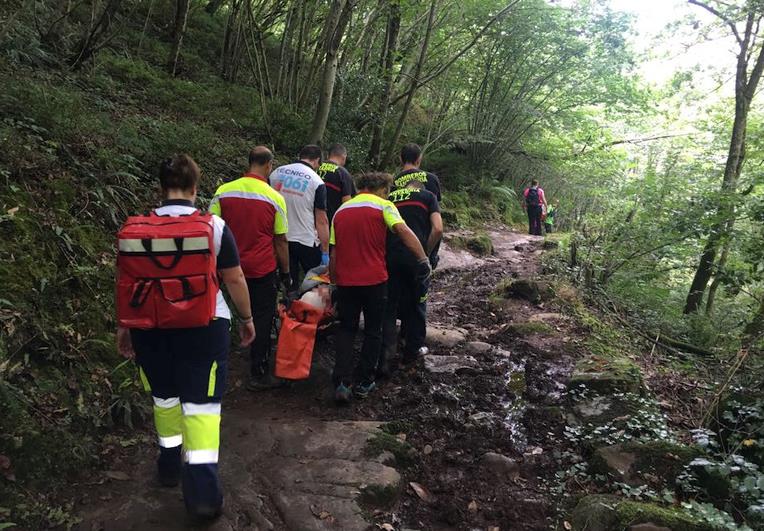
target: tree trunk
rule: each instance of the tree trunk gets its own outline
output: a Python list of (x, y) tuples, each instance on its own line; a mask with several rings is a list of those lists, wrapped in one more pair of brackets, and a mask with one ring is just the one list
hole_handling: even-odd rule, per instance
[(728, 260), (731, 246), (731, 235), (734, 223), (734, 219), (728, 223), (728, 225), (725, 230), (727, 237), (724, 242), (722, 248), (722, 252), (718, 262), (714, 269), (714, 276), (709, 288), (705, 311), (707, 316), (712, 316), (714, 307), (716, 294), (723, 278), (724, 269)]
[(421, 47), (419, 57), (414, 68), (414, 72), (411, 78), (410, 88), (394, 133), (388, 144), (386, 152), (385, 161), (386, 165), (392, 163), (394, 153), (399, 140), (418, 85), (419, 78), (424, 64), (426, 60), (429, 43), (435, 19), (437, 0), (431, 0), (426, 31)]
[(189, 0), (176, 0), (175, 18), (172, 37), (173, 43), (169, 57), (168, 64), (168, 69), (172, 76), (176, 75), (181, 47), (183, 38), (186, 30), (189, 10)]
[(401, 19), (400, 6), (400, 0), (389, 0), (388, 4), (389, 8), (388, 20), (381, 64), (383, 85), (381, 96), (378, 102), (377, 112), (372, 127), (372, 136), (367, 160), (373, 168), (379, 169), (381, 163), (381, 149), (384, 130), (392, 89), (394, 62)]
[(321, 89), (311, 132), (309, 138), (310, 143), (317, 143), (321, 141), (325, 131), (329, 116), (336, 78), (337, 68), (339, 60), (339, 49), (344, 33), (352, 14), (352, 10), (355, 4), (355, 0), (333, 0), (331, 11), (327, 19), (326, 44), (326, 56), (324, 70), (322, 78)]
[(293, 5), (287, 12), (284, 30), (282, 34), (279, 53), (279, 59), (276, 86), (276, 90), (277, 96), (287, 92), (289, 72), (289, 58), (286, 50), (291, 42), (291, 40), (295, 8)]
[(745, 154), (745, 133), (747, 126), (747, 116), (751, 104), (745, 100), (745, 94), (736, 95), (736, 108), (729, 151), (722, 184), (720, 203), (717, 209), (717, 220), (711, 229), (702, 254), (687, 297), (684, 310), (685, 314), (697, 313), (701, 307), (707, 286), (713, 274), (717, 253), (720, 245), (726, 235), (726, 226), (734, 215), (734, 197)]
[(298, 100), (299, 74), (302, 64), (302, 58), (306, 28), (306, 0), (299, 1), (299, 13), (297, 25), (297, 44), (293, 52), (293, 56), (291, 62), (289, 92), (289, 101), (294, 103)]
[(710, 231), (687, 297), (684, 309), (685, 314), (697, 313), (701, 307), (708, 283), (712, 276), (718, 250), (727, 235), (727, 227), (734, 222), (736, 189), (745, 159), (746, 134), (748, 113), (764, 68), (764, 47), (760, 47), (754, 66), (748, 73), (749, 60), (753, 55), (750, 49), (758, 36), (754, 30), (758, 31), (761, 18), (758, 4), (749, 5), (744, 35), (741, 37), (734, 23), (725, 18), (698, 0), (689, 0), (694, 4), (699, 5), (710, 11), (729, 25), (738, 42), (739, 50), (737, 61), (735, 83), (735, 112), (728, 154), (724, 172), (716, 220)]

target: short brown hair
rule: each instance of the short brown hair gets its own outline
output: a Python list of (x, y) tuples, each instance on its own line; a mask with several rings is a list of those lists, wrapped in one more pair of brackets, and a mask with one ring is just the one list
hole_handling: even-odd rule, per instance
[(265, 146), (257, 146), (252, 148), (249, 154), (248, 158), (250, 166), (257, 165), (262, 166), (274, 160), (274, 156), (270, 149)]
[(393, 177), (389, 173), (379, 172), (360, 173), (355, 179), (357, 188), (360, 190), (367, 190), (372, 191), (379, 190), (386, 187), (389, 191), (393, 184)]
[(402, 163), (416, 164), (420, 159), (422, 155), (422, 150), (420, 146), (414, 143), (410, 143), (405, 145), (401, 149), (400, 154), (400, 158)]
[(300, 151), (299, 156), (299, 160), (321, 160), (321, 150), (319, 146), (312, 144), (304, 146)]
[(179, 190), (188, 191), (194, 189), (198, 184), (200, 177), (200, 169), (194, 160), (188, 154), (178, 154), (163, 161), (160, 166), (159, 175), (160, 185), (163, 190)]

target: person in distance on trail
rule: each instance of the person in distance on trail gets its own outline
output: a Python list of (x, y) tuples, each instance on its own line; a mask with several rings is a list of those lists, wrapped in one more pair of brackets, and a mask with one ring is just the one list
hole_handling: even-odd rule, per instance
[(256, 336), (250, 350), (251, 364), (250, 369), (251, 373), (247, 388), (252, 391), (273, 387), (277, 383), (271, 378), (269, 364), (271, 349), (271, 332), (274, 322), (278, 294), (277, 281), (277, 264), (280, 271), (279, 279), (287, 294), (293, 293), (289, 259), (289, 249), (286, 235), (288, 230), (286, 202), (282, 196), (268, 185), (267, 180), (272, 170), (274, 156), (266, 146), (257, 146), (250, 151), (248, 172), (240, 178), (222, 185), (216, 191), (210, 206), (210, 212), (223, 218), (235, 237), (240, 255), (241, 266), (247, 281)]
[[(441, 187), (439, 179), (435, 174), (421, 170), (420, 168), (423, 158), (423, 153), (421, 147), (413, 142), (402, 146), (400, 153), (400, 161), (402, 165), (402, 171), (395, 176), (394, 183), (394, 188), (399, 189), (404, 188), (407, 184), (413, 180), (421, 181), (427, 190), (434, 194), (439, 203), (442, 199), (441, 192)], [(430, 254), (430, 259), (433, 270), (437, 267), (439, 260), (438, 254), (440, 243), (439, 241)]]
[(530, 186), (524, 190), (523, 196), (524, 196), (523, 208), (527, 211), (529, 222), (529, 234), (542, 236), (542, 216), (543, 210), (547, 205), (543, 190), (539, 185), (538, 180), (533, 179)]
[(270, 185), (283, 196), (287, 206), (288, 228), (287, 237), (289, 249), (290, 269), (293, 285), (297, 287), (299, 280), (299, 269), (302, 268), (304, 273), (315, 267), (328, 264), (329, 258), (328, 248), (329, 232), (329, 223), (327, 213), (327, 199), (326, 186), (316, 172), (321, 162), (321, 149), (315, 145), (307, 145), (300, 150), (298, 162), (278, 167), (270, 176)]
[[(199, 518), (215, 518), (222, 512), (223, 496), (218, 475), (221, 405), (227, 373), (231, 313), (217, 284), (218, 275), (226, 286), (240, 316), (240, 346), (248, 346), (255, 336), (246, 281), (240, 265), (235, 238), (225, 222), (217, 216), (202, 216), (194, 207), (200, 174), (198, 166), (188, 155), (178, 155), (161, 163), (159, 178), (164, 200), (149, 217), (130, 218), (120, 232), (117, 287), (118, 317), (121, 325), (117, 334), (118, 349), (123, 356), (135, 359), (145, 388), (153, 395), (155, 424), (159, 442), (158, 477), (164, 487), (176, 486), (181, 479), (185, 506), (190, 514)], [(176, 237), (180, 226), (190, 227), (202, 236)], [(125, 235), (132, 218), (136, 236), (131, 239)], [(201, 263), (205, 269), (202, 275), (193, 275), (192, 270)], [(124, 322), (145, 323), (141, 326), (125, 327)], [(177, 327), (184, 322), (195, 322), (193, 327)], [(157, 231), (152, 239), (144, 231)], [(150, 297), (149, 304), (141, 304)]]
[[(387, 173), (369, 173), (360, 175), (356, 181), (359, 191), (358, 195), (341, 206), (334, 217), (330, 240), (331, 245), (330, 276), (337, 289), (336, 294), (340, 324), (336, 338), (336, 355), (333, 379), (336, 403), (348, 403), (353, 395), (362, 399), (375, 389), (375, 373), (382, 343), (382, 324), (387, 296), (386, 239), (389, 231), (394, 233), (414, 256), (416, 267), (415, 272), (418, 289), (421, 293), (432, 275), (429, 260), (418, 238), (404, 222), (395, 206), (387, 199), (393, 178)], [(354, 341), (358, 328), (361, 311), (364, 316), (364, 339), (358, 366), (354, 367)]]
[[(417, 260), (395, 234), (387, 238), (388, 299), (383, 326), (383, 347), (378, 366), (378, 374), (386, 377), (389, 373), (388, 362), (397, 351), (398, 337), (396, 326), (396, 319), (399, 315), (402, 323), (401, 330), (405, 337), (405, 347), (402, 356), (402, 364), (410, 364), (415, 362), (419, 354), (423, 353), (426, 334), (426, 301), (428, 285), (419, 285), (417, 281)], [(434, 194), (424, 189), (424, 182), (413, 180), (404, 188), (392, 192), (389, 198), (397, 208), (406, 224), (414, 233), (425, 250), (429, 254), (435, 249), (443, 234), (443, 225), (438, 201)]]
[(351, 199), (356, 193), (355, 187), (351, 175), (344, 167), (347, 160), (347, 150), (342, 144), (334, 144), (329, 147), (327, 160), (321, 164), (317, 172), (326, 185), (328, 218), (330, 223), (339, 207), (345, 202)]
[(559, 205), (559, 200), (555, 199), (548, 206), (544, 223), (545, 233), (549, 234), (553, 232)]

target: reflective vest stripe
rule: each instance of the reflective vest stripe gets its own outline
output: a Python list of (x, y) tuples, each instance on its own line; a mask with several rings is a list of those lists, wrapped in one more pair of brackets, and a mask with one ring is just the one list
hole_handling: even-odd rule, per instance
[[(183, 251), (194, 251), (209, 250), (210, 245), (207, 237), (199, 236), (201, 237), (191, 237), (183, 238)], [(119, 251), (123, 253), (145, 253), (147, 251), (143, 244), (143, 240), (139, 239), (119, 239)], [(173, 252), (178, 250), (176, 244), (175, 239), (169, 238), (156, 238), (151, 240), (151, 252)]]
[(286, 216), (285, 212), (279, 204), (274, 199), (262, 194), (254, 192), (236, 191), (227, 191), (219, 194), (215, 197), (217, 201), (221, 201), (226, 198), (237, 198), (242, 199), (257, 200), (265, 202), (271, 205), (284, 216)]

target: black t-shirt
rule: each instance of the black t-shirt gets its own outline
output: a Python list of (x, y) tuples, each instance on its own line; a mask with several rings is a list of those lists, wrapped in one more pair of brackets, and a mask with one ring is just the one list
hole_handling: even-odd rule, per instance
[(342, 198), (348, 195), (352, 197), (356, 195), (356, 190), (350, 174), (345, 168), (332, 162), (323, 162), (317, 172), (324, 181), (326, 187), (327, 203), (327, 211), (330, 222), (336, 212), (342, 204)]
[(433, 193), (438, 201), (442, 200), (440, 183), (439, 179), (435, 174), (418, 169), (416, 168), (399, 173), (395, 178), (394, 184), (396, 189), (401, 189), (407, 186), (407, 184), (413, 180), (417, 180), (425, 184), (425, 189)]
[[(395, 204), (403, 219), (420, 241), (425, 250), (432, 228), (430, 215), (441, 211), (435, 194), (427, 190), (419, 190), (408, 187), (393, 191), (388, 198)], [(397, 236), (389, 233), (387, 243), (388, 260), (413, 261), (413, 256)]]

